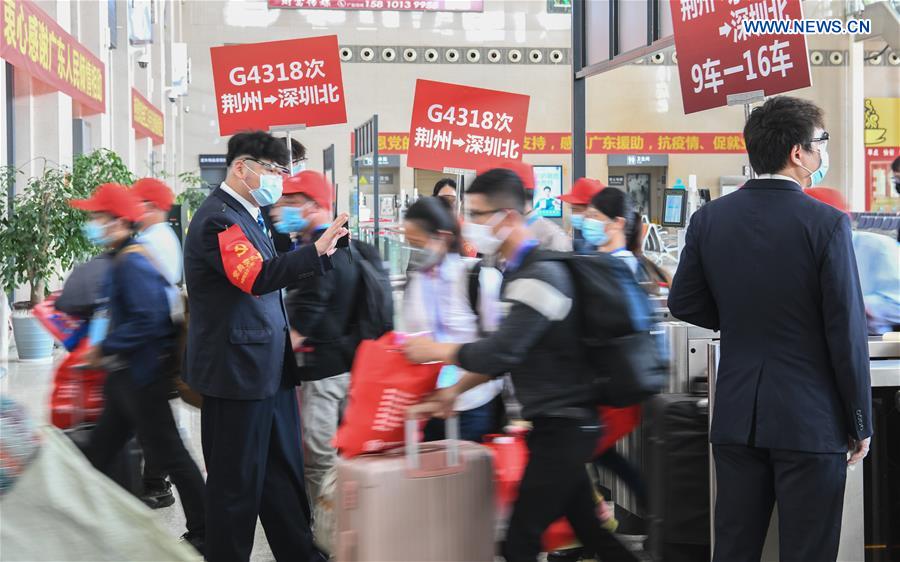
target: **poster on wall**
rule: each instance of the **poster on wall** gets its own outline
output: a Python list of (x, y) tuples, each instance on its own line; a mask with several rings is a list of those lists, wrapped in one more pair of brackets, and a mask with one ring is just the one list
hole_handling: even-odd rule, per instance
[(635, 210), (639, 211), (642, 215), (650, 216), (650, 190), (651, 176), (647, 173), (630, 173), (626, 175), (626, 190), (634, 202), (635, 206)]
[(559, 198), (562, 194), (562, 185), (563, 179), (562, 166), (556, 165), (537, 165), (533, 167), (535, 179), (535, 187), (533, 199), (533, 206), (541, 216), (549, 218), (560, 218), (562, 214), (562, 206)]
[(864, 135), (866, 151), (866, 176), (867, 184), (865, 209), (869, 211), (893, 213), (900, 212), (900, 193), (893, 183), (892, 163), (900, 154), (900, 98), (864, 98)]
[(379, 217), (381, 220), (388, 219), (393, 219), (395, 214), (395, 195), (380, 195)]
[(153, 28), (152, 5), (151, 0), (128, 0), (127, 4), (129, 41), (131, 45), (143, 45), (153, 43)]
[(329, 36), (214, 47), (210, 48), (220, 134), (226, 136), (243, 130), (262, 129), (282, 125), (304, 125), (308, 127), (346, 123), (346, 111), (337, 36)]
[(408, 167), (448, 172), (448, 167), (458, 174), (460, 170), (477, 170), (490, 168), (504, 161), (521, 159), (530, 98), (526, 95), (419, 79), (416, 84), (409, 136), (410, 140), (407, 161)]
[(749, 3), (715, 0), (670, 0), (675, 44), (678, 57), (677, 63), (685, 114), (727, 105), (729, 95), (761, 91), (767, 96), (811, 86), (811, 78), (806, 39), (804, 33), (758, 33), (753, 30), (773, 26), (775, 20), (803, 20), (801, 0), (762, 0)]

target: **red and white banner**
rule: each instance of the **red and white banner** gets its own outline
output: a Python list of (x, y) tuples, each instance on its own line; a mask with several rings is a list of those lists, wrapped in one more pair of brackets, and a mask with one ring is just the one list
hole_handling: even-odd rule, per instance
[(162, 144), (164, 141), (164, 117), (162, 112), (151, 103), (135, 89), (132, 87), (132, 124), (137, 138), (151, 138), (154, 145)]
[(520, 160), (522, 156), (530, 96), (519, 94), (417, 79), (411, 123), (407, 165), (414, 168), (437, 170), (452, 168), (471, 170), (484, 169), (506, 160)]
[(0, 11), (0, 25), (2, 32), (0, 43), (0, 57), (40, 81), (68, 95), (83, 106), (85, 114), (105, 112), (105, 68), (103, 62), (62, 28), (55, 20), (29, 0), (2, 0), (3, 5)]
[(670, 0), (684, 109), (686, 114), (727, 105), (727, 95), (762, 91), (768, 96), (810, 86), (811, 80), (805, 35), (801, 34), (754, 35), (746, 33), (742, 23), (746, 20), (798, 20), (802, 18), (801, 0)]
[(390, 10), (395, 11), (429, 11), (476, 12), (483, 12), (484, 0), (479, 0), (268, 0), (269, 9), (280, 8), (307, 9), (369, 10), (376, 11)]
[(210, 48), (218, 113), (220, 134), (224, 136), (244, 130), (267, 129), (272, 126), (285, 125), (303, 125), (307, 127), (346, 123), (346, 112), (337, 35), (319, 37), (216, 47)]

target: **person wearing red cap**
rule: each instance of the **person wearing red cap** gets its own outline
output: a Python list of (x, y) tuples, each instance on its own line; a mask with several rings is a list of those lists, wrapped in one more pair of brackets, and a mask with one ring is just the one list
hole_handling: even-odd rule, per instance
[(521, 161), (508, 160), (492, 167), (509, 170), (515, 173), (521, 181), (525, 189), (527, 211), (525, 215), (526, 224), (531, 234), (538, 242), (541, 249), (547, 250), (569, 252), (573, 249), (572, 240), (563, 230), (560, 226), (551, 220), (543, 217), (539, 209), (534, 205), (535, 187), (535, 177), (532, 165)]
[(574, 183), (572, 191), (560, 196), (560, 200), (569, 205), (570, 215), (570, 219), (573, 229), (573, 245), (577, 251), (591, 251), (594, 249), (587, 243), (585, 243), (582, 232), (582, 226), (585, 213), (593, 197), (605, 188), (604, 184), (598, 180), (584, 177), (579, 179)]
[[(900, 325), (900, 245), (893, 238), (874, 232), (855, 230), (852, 234), (852, 241), (867, 317), (869, 334), (876, 336), (898, 329)], [(813, 187), (803, 190), (806, 194), (845, 213), (849, 211), (842, 193), (836, 189), (825, 187)]]
[[(296, 355), (303, 361), (298, 376), (303, 382), (298, 392), (302, 406), (300, 414), (304, 449), (304, 471), (309, 498), (314, 502), (318, 496), (324, 477), (337, 461), (337, 453), (332, 444), (347, 397), (354, 349), (347, 349), (346, 342), (356, 303), (352, 295), (357, 295), (360, 282), (358, 258), (351, 257), (351, 248), (337, 248), (331, 259), (333, 269), (323, 276), (302, 279), (289, 286), (285, 300), (294, 348), (306, 350)], [(333, 189), (324, 175), (316, 171), (306, 170), (284, 181), (284, 194), (271, 212), (276, 231), (294, 236), (298, 243), (313, 243), (319, 239), (331, 222)]]
[(174, 202), (174, 195), (171, 189), (163, 182), (155, 178), (141, 178), (133, 184), (132, 189), (142, 202), (143, 212), (140, 222), (140, 230), (138, 239), (150, 253), (156, 264), (160, 269), (170, 284), (175, 285), (181, 282), (182, 277), (183, 259), (181, 245), (177, 236), (167, 220)]
[(135, 225), (142, 217), (141, 202), (132, 191), (119, 184), (103, 184), (87, 199), (70, 201), (71, 206), (91, 213), (84, 228), (87, 238), (110, 253), (112, 263), (110, 277), (103, 289), (108, 305), (92, 320), (93, 326), (109, 327), (105, 334), (92, 335), (92, 347), (84, 358), (89, 366), (106, 369), (108, 373), (104, 388), (105, 402), (103, 413), (92, 433), (85, 454), (96, 468), (108, 474), (131, 436), (136, 433), (141, 445), (156, 461), (160, 470), (169, 475), (179, 492), (186, 519), (187, 531), (183, 538), (203, 553), (205, 526), (204, 482), (201, 473), (182, 442), (168, 402), (171, 382), (164, 372), (167, 355), (175, 342), (167, 292), (169, 284), (133, 236)]

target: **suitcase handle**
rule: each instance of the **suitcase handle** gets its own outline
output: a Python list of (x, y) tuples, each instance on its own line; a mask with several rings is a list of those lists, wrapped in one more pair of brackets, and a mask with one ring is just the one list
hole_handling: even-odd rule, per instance
[(405, 444), (404, 451), (408, 470), (415, 476), (424, 476), (450, 473), (459, 471), (462, 466), (461, 458), (459, 452), (459, 423), (456, 415), (446, 419), (445, 428), (447, 440), (445, 441), (446, 451), (445, 466), (435, 469), (423, 468), (420, 455), (419, 428), (418, 420), (414, 418), (405, 420), (404, 431)]

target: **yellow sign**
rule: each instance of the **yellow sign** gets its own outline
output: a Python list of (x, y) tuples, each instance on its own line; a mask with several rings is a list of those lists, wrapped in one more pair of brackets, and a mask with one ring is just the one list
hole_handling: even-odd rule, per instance
[(865, 98), (864, 105), (865, 146), (900, 147), (900, 98)]

